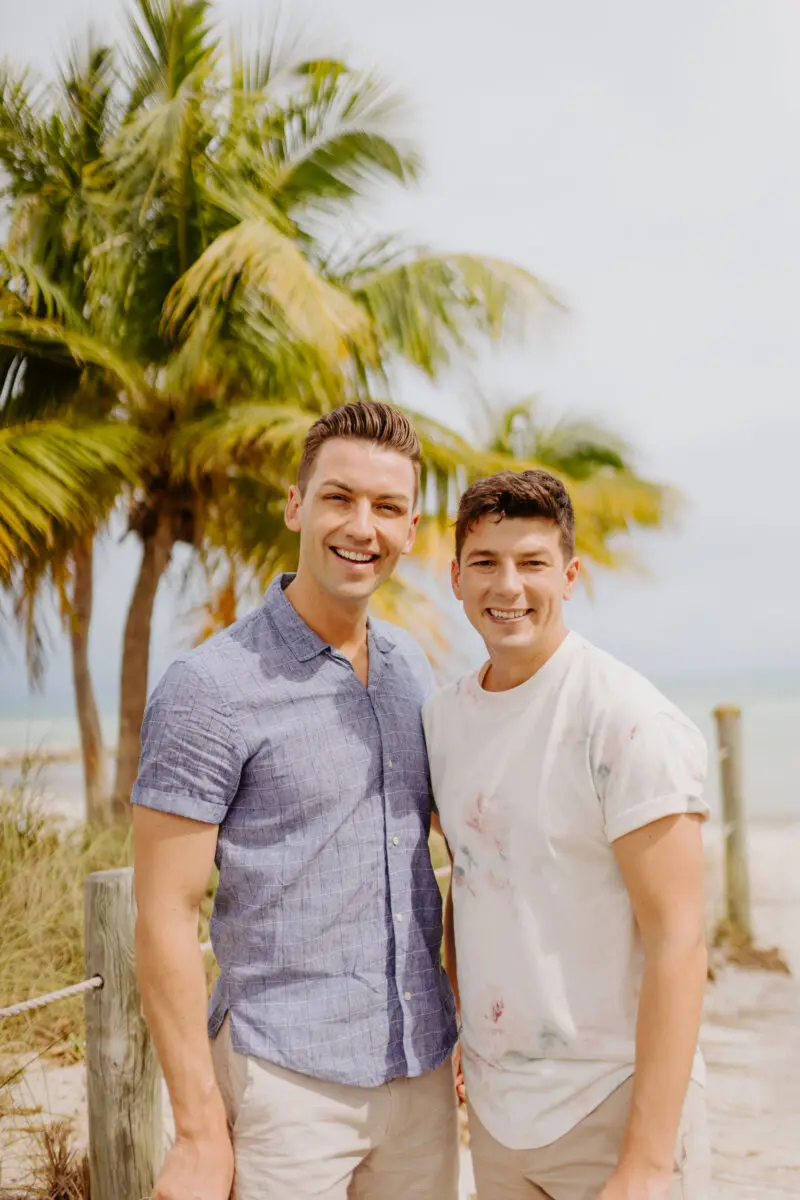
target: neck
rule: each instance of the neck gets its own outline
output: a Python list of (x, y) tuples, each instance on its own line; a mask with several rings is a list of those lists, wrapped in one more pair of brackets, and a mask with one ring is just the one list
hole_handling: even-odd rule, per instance
[(368, 600), (348, 604), (334, 598), (300, 567), (294, 579), (285, 590), (286, 595), (295, 610), (302, 619), (322, 640), (343, 651), (362, 645), (366, 639), (368, 612)]
[(501, 649), (490, 650), (490, 661), (482, 681), (484, 690), (497, 692), (510, 690), (521, 685), (531, 678), (547, 663), (563, 642), (569, 632), (562, 622), (549, 635), (528, 652), (511, 650), (504, 653)]

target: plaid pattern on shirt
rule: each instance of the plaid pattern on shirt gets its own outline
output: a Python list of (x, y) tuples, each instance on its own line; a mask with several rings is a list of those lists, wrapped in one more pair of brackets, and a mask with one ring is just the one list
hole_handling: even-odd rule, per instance
[(420, 708), (434, 686), (430, 664), (413, 638), (383, 621), (369, 623), (369, 687), (363, 687), (346, 657), (322, 641), (300, 618), (283, 592), (292, 575), (273, 582), (261, 608), (173, 663), (153, 692), (144, 719), (139, 774), (132, 797), (133, 803), (220, 826), (216, 859), (219, 878), (210, 935), (221, 971), (211, 1006), (208, 1031), (215, 1036), (228, 1012), (234, 1049), (319, 1079), (366, 1087), (436, 1069), (451, 1051), (456, 1037), (453, 995), (438, 959), (442, 933), (441, 902), (427, 847), (431, 798)]

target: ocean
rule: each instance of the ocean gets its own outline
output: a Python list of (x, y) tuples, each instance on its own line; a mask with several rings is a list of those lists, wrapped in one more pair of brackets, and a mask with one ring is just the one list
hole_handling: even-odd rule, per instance
[[(757, 687), (701, 680), (672, 683), (658, 681), (663, 690), (701, 729), (709, 745), (708, 799), (714, 813), (719, 813), (719, 786), (713, 708), (720, 703), (736, 703), (742, 707), (745, 796), (746, 811), (753, 820), (800, 819), (800, 680), (780, 676)], [(78, 745), (77, 722), (71, 714), (0, 716), (0, 749), (26, 750), (71, 748)], [(83, 804), (82, 771), (80, 762), (54, 762), (36, 767), (35, 787), (50, 808), (79, 819)], [(107, 744), (112, 745), (117, 731), (112, 713), (102, 721)], [(19, 778), (18, 768), (0, 768), (0, 784), (8, 785)]]

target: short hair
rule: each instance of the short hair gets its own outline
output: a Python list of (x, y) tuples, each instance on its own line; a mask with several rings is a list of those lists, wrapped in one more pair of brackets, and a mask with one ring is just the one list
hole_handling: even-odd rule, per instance
[(498, 521), (504, 518), (540, 518), (551, 521), (558, 526), (561, 536), (561, 547), (567, 562), (573, 558), (575, 543), (575, 517), (569, 494), (560, 480), (546, 471), (537, 469), (518, 472), (507, 470), (479, 480), (470, 486), (461, 497), (456, 523), (456, 557), (460, 560), (466, 536), (483, 517), (495, 516)]
[(304, 492), (321, 448), (329, 440), (340, 438), (364, 440), (398, 452), (408, 458), (413, 463), (418, 493), (421, 468), (421, 447), (417, 433), (407, 416), (398, 409), (384, 402), (370, 401), (350, 402), (320, 417), (310, 428), (306, 436), (298, 470), (297, 481), (300, 492)]

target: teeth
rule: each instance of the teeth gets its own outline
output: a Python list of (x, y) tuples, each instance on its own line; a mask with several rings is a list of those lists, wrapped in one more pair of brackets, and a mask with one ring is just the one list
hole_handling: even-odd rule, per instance
[(527, 615), (529, 609), (510, 610), (488, 609), (493, 618), (500, 620), (505, 620), (509, 621), (519, 619)]
[(349, 561), (364, 563), (370, 562), (375, 556), (371, 554), (360, 554), (356, 552), (348, 551), (338, 548), (334, 548), (336, 554)]

